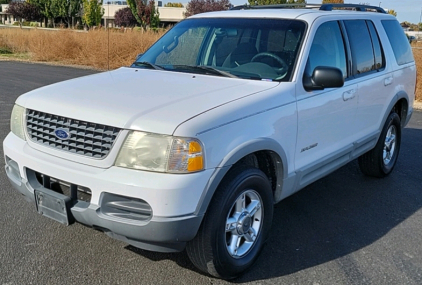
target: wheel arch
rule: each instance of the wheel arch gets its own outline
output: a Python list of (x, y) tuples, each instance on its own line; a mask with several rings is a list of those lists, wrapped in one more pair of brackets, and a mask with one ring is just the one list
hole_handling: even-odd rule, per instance
[(196, 210), (196, 215), (204, 215), (215, 192), (221, 182), (230, 170), (237, 165), (249, 165), (257, 168), (264, 172), (269, 179), (272, 187), (274, 201), (281, 195), (283, 181), (287, 176), (288, 170), (287, 159), (287, 155), (281, 145), (271, 138), (259, 138), (251, 141), (245, 142), (238, 146), (228, 153), (220, 163), (210, 178)]
[(401, 127), (404, 128), (410, 118), (407, 117), (410, 117), (408, 111), (409, 113), (409, 102), (407, 97), (403, 96), (397, 98), (397, 101), (394, 106), (392, 110), (393, 110), (399, 115), (401, 123)]
[(394, 111), (395, 112), (399, 115), (401, 122), (401, 127), (404, 128), (407, 123), (410, 119), (409, 110), (409, 97), (407, 93), (403, 91), (399, 91), (394, 97), (391, 101), (383, 118), (382, 122), (380, 126), (380, 131), (381, 131), (390, 113)]

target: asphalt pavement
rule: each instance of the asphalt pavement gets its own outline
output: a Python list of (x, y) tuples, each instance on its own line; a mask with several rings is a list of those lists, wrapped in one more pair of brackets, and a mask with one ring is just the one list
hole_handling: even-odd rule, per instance
[[(401, 151), (395, 170), (388, 178), (380, 179), (366, 177), (360, 172), (356, 161), (352, 162), (276, 205), (270, 238), (257, 262), (246, 274), (231, 282), (245, 284), (422, 284), (422, 154), (421, 150), (422, 134), (422, 111), (416, 111), (403, 133)], [(155, 253), (134, 248), (122, 242), (111, 239), (101, 232), (76, 224), (67, 227), (37, 214), (35, 206), (25, 201), (21, 195), (11, 187), (4, 172), (4, 160), (0, 158), (0, 285), (25, 284), (225, 284), (230, 283), (201, 274), (192, 266), (185, 252), (172, 254)], [(0, 143), (9, 131), (9, 118), (14, 101), (20, 94), (51, 83), (96, 73), (92, 70), (14, 62), (0, 61)], [(4, 157), (1, 146), (0, 157)]]

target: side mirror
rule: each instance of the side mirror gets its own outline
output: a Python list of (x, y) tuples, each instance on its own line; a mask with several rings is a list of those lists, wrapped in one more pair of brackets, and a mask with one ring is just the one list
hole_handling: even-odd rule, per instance
[(313, 70), (312, 76), (304, 75), (303, 80), (303, 84), (306, 91), (317, 90), (322, 90), (326, 88), (330, 88), (341, 87), (344, 85), (344, 80), (342, 72), (339, 68), (323, 66), (318, 66)]
[(143, 53), (140, 53), (136, 56), (135, 61), (137, 61), (142, 55), (143, 57)]

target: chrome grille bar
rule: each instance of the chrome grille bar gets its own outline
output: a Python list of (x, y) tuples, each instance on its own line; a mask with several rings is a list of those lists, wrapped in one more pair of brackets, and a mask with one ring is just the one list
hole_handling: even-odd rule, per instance
[[(27, 128), (27, 132), (31, 140), (37, 143), (65, 151), (85, 156), (96, 158), (103, 158), (107, 156), (110, 151), (115, 140), (120, 131), (119, 128), (98, 124), (88, 122), (45, 113), (28, 109), (26, 124)], [(63, 139), (56, 136), (55, 131), (59, 128), (68, 130), (69, 138)]]

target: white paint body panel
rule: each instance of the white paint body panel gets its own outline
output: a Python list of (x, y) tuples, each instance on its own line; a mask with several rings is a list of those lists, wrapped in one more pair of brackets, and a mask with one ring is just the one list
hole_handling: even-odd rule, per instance
[(130, 68), (121, 68), (116, 70), (66, 81), (41, 88), (22, 95), (16, 102), (21, 106), (48, 113), (121, 128), (171, 135), (176, 127), (181, 123), (208, 110), (219, 106), (231, 101), (277, 86), (278, 82), (266, 82), (182, 73)]

